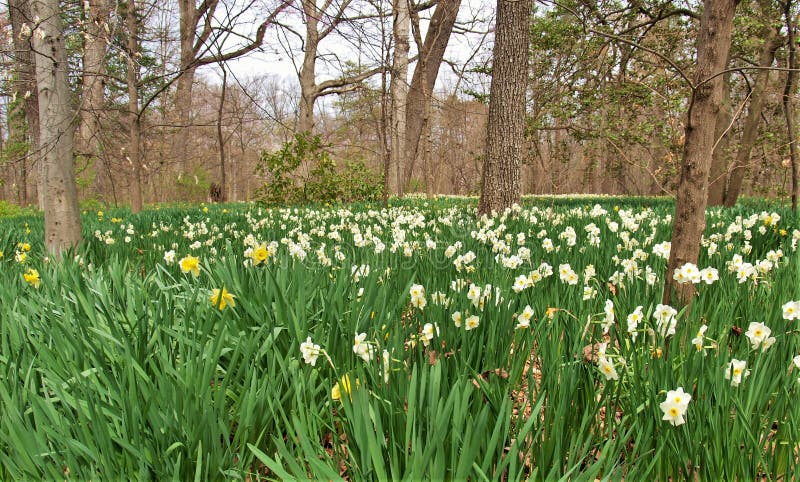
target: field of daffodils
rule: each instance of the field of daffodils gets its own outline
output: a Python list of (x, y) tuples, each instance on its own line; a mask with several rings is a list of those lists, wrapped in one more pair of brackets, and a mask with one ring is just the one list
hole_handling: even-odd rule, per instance
[[(84, 244), (61, 260), (47, 259), (41, 216), (0, 219), (0, 480), (400, 480), (731, 480), (800, 479), (800, 232), (796, 218), (784, 207), (755, 202), (731, 209), (709, 209), (699, 262), (667, 273), (673, 206), (663, 199), (525, 199), (523, 205), (493, 218), (478, 218), (475, 199), (396, 200), (388, 209), (373, 205), (270, 209), (251, 204), (152, 209), (134, 216), (125, 211), (83, 213)], [(692, 311), (661, 304), (665, 277), (696, 286)]]

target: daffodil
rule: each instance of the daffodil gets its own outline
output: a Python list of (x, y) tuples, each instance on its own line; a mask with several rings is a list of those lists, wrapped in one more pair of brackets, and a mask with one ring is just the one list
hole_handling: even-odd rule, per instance
[(800, 319), (800, 300), (796, 301), (790, 301), (786, 303), (782, 306), (783, 314), (783, 319), (788, 320)]
[(334, 400), (341, 400), (343, 392), (349, 396), (350, 400), (352, 400), (352, 390), (354, 385), (357, 390), (360, 384), (357, 378), (352, 385), (348, 374), (344, 374), (341, 378), (332, 388), (331, 393), (331, 398)]
[(771, 329), (764, 324), (759, 322), (751, 322), (745, 335), (747, 336), (754, 350), (760, 347), (765, 351), (776, 341), (774, 337), (770, 337)]
[(222, 310), (229, 305), (232, 307), (235, 307), (234, 295), (229, 292), (223, 286), (222, 290), (214, 288), (210, 297), (212, 305), (219, 308), (219, 310)]
[(192, 273), (196, 277), (198, 277), (200, 273), (199, 268), (199, 258), (191, 255), (188, 255), (179, 261), (180, 270), (184, 273)]
[(695, 345), (697, 351), (702, 351), (704, 344), (704, 335), (707, 329), (707, 325), (703, 324), (699, 329), (696, 337), (691, 340), (691, 343)]
[(41, 281), (40, 276), (37, 270), (33, 269), (28, 269), (23, 275), (24, 281), (35, 288), (39, 287)]
[(254, 265), (258, 266), (266, 262), (269, 256), (269, 251), (266, 244), (262, 243), (263, 244), (258, 245), (251, 250), (250, 257), (252, 258)]
[(746, 370), (747, 362), (744, 360), (732, 359), (726, 368), (724, 377), (731, 380), (731, 384), (733, 387), (737, 387), (741, 384), (742, 378), (750, 375), (750, 370)]
[(300, 344), (300, 350), (305, 362), (310, 365), (314, 366), (321, 351), (319, 345), (313, 343), (310, 335), (306, 340), (306, 341)]
[(468, 331), (478, 327), (480, 323), (479, 317), (475, 315), (473, 315), (468, 317), (465, 321), (465, 330)]
[(603, 374), (606, 378), (606, 380), (618, 380), (619, 378), (618, 374), (613, 364), (608, 358), (604, 356), (600, 356), (598, 359), (598, 367)]
[(688, 394), (684, 392), (682, 387), (678, 387), (677, 390), (671, 390), (667, 393), (666, 400), (662, 402), (659, 406), (663, 413), (662, 420), (669, 421), (673, 426), (677, 426), (686, 422), (684, 416), (692, 397)]

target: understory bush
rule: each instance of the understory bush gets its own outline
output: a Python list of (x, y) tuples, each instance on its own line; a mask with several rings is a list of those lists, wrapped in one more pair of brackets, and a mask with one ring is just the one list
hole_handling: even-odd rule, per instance
[(258, 174), (268, 177), (268, 181), (256, 191), (256, 199), (268, 205), (279, 205), (362, 201), (378, 199), (382, 195), (383, 185), (383, 178), (372, 171), (361, 161), (347, 160), (340, 169), (330, 155), (329, 146), (323, 143), (319, 135), (312, 136), (307, 133), (295, 134), (294, 139), (286, 143), (276, 152), (263, 151), (256, 169)]

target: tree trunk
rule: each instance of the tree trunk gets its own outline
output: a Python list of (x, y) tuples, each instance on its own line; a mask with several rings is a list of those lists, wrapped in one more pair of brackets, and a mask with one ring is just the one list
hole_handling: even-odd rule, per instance
[(745, 119), (741, 138), (732, 170), (729, 175), (728, 188), (725, 195), (724, 205), (730, 207), (735, 205), (741, 190), (747, 166), (750, 162), (751, 152), (757, 137), (765, 99), (765, 90), (769, 82), (770, 70), (767, 69), (772, 66), (777, 49), (784, 43), (784, 39), (780, 36), (777, 27), (769, 29), (759, 57), (759, 66), (764, 69), (757, 72), (750, 97), (748, 113)]
[(712, 153), (712, 159), (709, 172), (709, 180), (707, 206), (719, 206), (723, 204), (727, 181), (727, 176), (730, 140), (732, 135), (729, 128), (733, 120), (730, 92), (730, 73), (723, 75), (722, 88), (722, 99), (720, 105), (720, 110), (715, 123), (715, 147)]
[(796, 57), (795, 32), (795, 27), (791, 12), (792, 4), (791, 0), (787, 0), (784, 4), (784, 17), (786, 22), (787, 30), (788, 60), (787, 61), (789, 70), (787, 74), (785, 86), (783, 93), (783, 107), (789, 143), (791, 171), (792, 176), (791, 181), (791, 197), (792, 209), (796, 214), (798, 211), (798, 198), (800, 195), (800, 189), (798, 171), (798, 165), (797, 142), (794, 124), (794, 115), (792, 101), (791, 97), (794, 92), (795, 70), (797, 67)]
[(687, 263), (698, 263), (701, 236), (705, 227), (705, 213), (709, 171), (715, 136), (715, 121), (720, 109), (723, 79), (718, 73), (724, 70), (730, 48), (732, 27), (736, 0), (705, 0), (697, 39), (697, 65), (685, 129), (685, 140), (680, 178), (677, 191), (671, 251), (667, 270), (663, 298), (665, 304), (689, 304), (694, 293), (692, 283), (678, 284), (673, 280), (673, 271)]
[(87, 0), (85, 40), (83, 58), (83, 75), (82, 108), (80, 114), (80, 142), (79, 151), (91, 162), (100, 162), (99, 156), (101, 151), (99, 114), (103, 111), (105, 83), (105, 60), (107, 39), (106, 28), (110, 11), (106, 0)]
[(226, 94), (227, 80), (227, 70), (225, 65), (221, 64), (220, 66), (222, 70), (222, 80), (220, 100), (218, 108), (217, 125), (217, 131), (219, 148), (220, 164), (220, 185), (221, 187), (220, 198), (222, 202), (227, 202), (226, 174), (225, 153), (224, 146), (225, 142), (222, 128), (224, 107)]
[(318, 21), (319, 13), (313, 0), (303, 0), (303, 8), (306, 27), (306, 35), (303, 62), (298, 76), (301, 90), (298, 120), (296, 132), (312, 134), (314, 129), (314, 105), (318, 94), (317, 89), (315, 68), (319, 42)]
[(67, 78), (68, 68), (65, 44), (58, 0), (35, 0), (30, 3), (33, 15), (41, 19), (39, 27), (44, 35), (33, 35), (38, 93), (41, 144), (44, 148), (43, 165), (44, 178), (40, 180), (41, 184), (40, 191), (44, 192), (45, 247), (58, 258), (63, 251), (77, 245), (81, 239), (81, 224), (74, 173), (72, 110), (70, 106), (70, 91)]
[[(37, 161), (41, 159), (40, 150), (40, 133), (39, 110), (37, 90), (35, 57), (32, 52), (30, 36), (22, 36), (22, 25), (32, 19), (30, 0), (9, 0), (8, 5), (15, 52), (14, 57), (14, 70), (17, 76), (18, 95), (22, 97), (24, 113), (28, 128), (28, 146), (27, 159), (23, 161), (25, 166), (35, 166), (40, 169), (43, 163)], [(21, 191), (23, 202), (27, 205), (27, 175), (28, 169), (23, 179), (25, 183)], [(41, 198), (38, 206), (44, 207)], [(41, 193), (41, 188), (36, 190)]]
[(390, 189), (392, 193), (402, 197), (404, 189), (404, 179), (403, 170), (406, 152), (405, 146), (407, 125), (406, 120), (406, 106), (408, 95), (408, 64), (410, 24), (410, 17), (408, 0), (394, 0), (394, 16), (393, 27), (394, 49), (391, 82), (390, 86), (392, 103), (392, 118), (390, 164)]
[(433, 91), (443, 57), (451, 35), (462, 0), (440, 0), (431, 18), (422, 47), (420, 48), (419, 59), (412, 78), (406, 101), (406, 124), (405, 159), (407, 163), (404, 170), (403, 183), (403, 189), (408, 187), (412, 176), (424, 127), (425, 104), (431, 102)]
[(141, 118), (139, 114), (138, 89), (138, 65), (136, 57), (138, 50), (138, 21), (136, 15), (136, 5), (135, 0), (127, 0), (126, 23), (128, 32), (127, 49), (127, 86), (129, 101), (129, 137), (128, 160), (132, 169), (133, 178), (130, 186), (131, 212), (136, 213), (141, 211), (143, 203), (142, 189), (140, 144), (141, 138)]
[(195, 75), (195, 63), (196, 59), (195, 38), (198, 18), (195, 0), (178, 0), (180, 18), (179, 22), (180, 44), (180, 70), (175, 95), (175, 105), (178, 116), (178, 125), (177, 136), (173, 149), (173, 155), (178, 162), (182, 174), (188, 174), (193, 167), (193, 152), (191, 139), (193, 82)]
[(529, 28), (532, 5), (529, 0), (497, 0), (497, 7), (492, 78), (491, 82), (486, 155), (483, 168), (482, 190), (478, 213), (483, 214), (502, 211), (520, 200), (520, 172), (524, 135), (529, 37)]

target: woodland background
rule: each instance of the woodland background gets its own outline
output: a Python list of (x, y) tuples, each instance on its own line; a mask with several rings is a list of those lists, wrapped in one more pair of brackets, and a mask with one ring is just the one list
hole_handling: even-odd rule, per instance
[[(220, 199), (238, 201), (264, 197), (263, 189), (282, 175), (266, 165), (271, 156), (284, 164), (284, 180), (301, 185), (322, 171), (340, 175), (357, 172), (353, 187), (367, 192), (380, 182), (388, 193), (479, 194), (486, 146), (489, 88), (493, 65), (494, 5), (471, 5), (458, 0), (411, 1), (355, 0), (208, 0), (142, 1), (85, 0), (60, 2), (69, 66), (69, 93), (74, 110), (75, 167), (78, 195), (84, 206), (130, 205), (137, 211), (143, 203), (207, 200), (213, 184)], [(676, 193), (691, 88), (686, 81), (696, 69), (696, 34), (703, 5), (695, 1), (537, 1), (530, 22), (528, 75), (520, 183), (523, 193), (547, 194), (580, 193), (664, 195)], [(784, 99), (790, 62), (789, 33), (798, 19), (796, 5), (768, 0), (746, 0), (737, 4), (721, 112), (716, 121), (716, 145), (709, 178), (709, 204), (733, 203), (738, 195), (786, 196), (792, 188)], [(22, 205), (41, 205), (39, 159), (46, 149), (37, 138), (38, 111), (31, 40), (37, 33), (37, 21), (26, 0), (9, 0), (2, 13), (2, 101), (0, 105), (0, 199)], [(269, 61), (294, 61), (294, 77), (276, 74)], [(297, 150), (298, 141), (312, 143), (315, 135), (320, 137), (313, 152)], [(790, 86), (789, 100), (796, 103), (796, 86)]]

